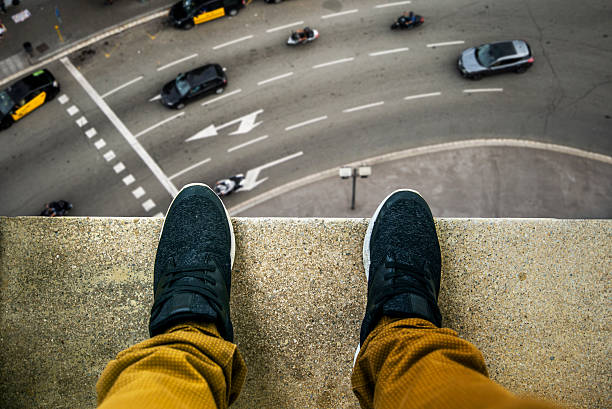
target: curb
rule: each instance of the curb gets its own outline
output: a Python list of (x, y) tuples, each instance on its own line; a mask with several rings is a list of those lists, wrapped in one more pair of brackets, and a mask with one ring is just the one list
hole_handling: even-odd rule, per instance
[(164, 6), (130, 21), (116, 24), (99, 32), (89, 35), (75, 44), (62, 47), (40, 60), (36, 63), (9, 76), (0, 80), (0, 85), (3, 85), (28, 73), (41, 68), (49, 63), (60, 59), (79, 50), (109, 37), (120, 33), (129, 29), (156, 19), (161, 18), (167, 15), (169, 11), (169, 6)]

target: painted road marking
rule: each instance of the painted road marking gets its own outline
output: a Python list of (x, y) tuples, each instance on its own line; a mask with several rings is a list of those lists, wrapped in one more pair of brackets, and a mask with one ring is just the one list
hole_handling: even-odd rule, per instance
[(103, 155), (103, 156), (106, 161), (109, 162), (115, 158), (116, 158), (116, 154), (111, 150), (110, 150)]
[(106, 142), (102, 139), (98, 139), (94, 144), (95, 148), (99, 150), (106, 146)]
[(396, 2), (392, 3), (380, 4), (373, 7), (375, 8), (382, 8), (401, 5), (406, 5), (411, 3), (411, 1), (399, 1), (401, 2)]
[(281, 79), (291, 76), (295, 73), (292, 72), (287, 72), (289, 73), (282, 74), (278, 76), (274, 77), (261, 81), (258, 82), (257, 85), (260, 86), (264, 84), (268, 83)]
[(447, 46), (454, 45), (463, 44), (466, 42), (461, 40), (459, 41), (454, 41), (438, 43), (427, 44), (427, 47), (432, 48), (443, 46)]
[(161, 212), (158, 213), (152, 216), (154, 218), (163, 218), (165, 217), (163, 213)]
[(129, 174), (129, 175), (123, 178), (122, 180), (125, 185), (128, 186), (134, 182), (135, 182), (135, 177), (131, 174)]
[(88, 139), (90, 139), (95, 136), (97, 135), (97, 130), (94, 128), (89, 128), (85, 133), (86, 137), (87, 135)]
[(409, 96), (407, 96), (403, 99), (405, 100), (410, 100), (424, 98), (436, 96), (440, 96), (441, 94), (441, 92), (435, 92), (433, 93), (421, 94)]
[(158, 72), (173, 66), (181, 63), (190, 59), (194, 58), (198, 56), (198, 53), (195, 53), (191, 55), (172, 62), (163, 66), (157, 68), (157, 70)]
[(142, 203), (142, 207), (143, 207), (145, 211), (149, 212), (151, 210), (156, 207), (156, 206), (153, 200), (151, 199), (149, 199)]
[(302, 151), (301, 151), (274, 161), (255, 168), (248, 171), (245, 178), (241, 183), (241, 189), (238, 191), (250, 191), (258, 185), (264, 182), (268, 179), (267, 177), (257, 181), (257, 179), (261, 171), (268, 168), (272, 167), (287, 161), (298, 157), (304, 154)]
[(285, 128), (285, 131), (288, 131), (304, 126), (321, 121), (328, 119), (328, 117), (326, 116), (322, 116), (313, 119), (289, 126)]
[(145, 195), (146, 193), (144, 189), (140, 185), (139, 187), (132, 191), (132, 193), (136, 199), (138, 199)]
[(240, 89), (238, 89), (236, 90), (231, 92), (215, 98), (204, 102), (200, 105), (204, 106), (208, 105), (212, 103), (231, 96), (239, 93), (243, 90)]
[(58, 100), (62, 105), (69, 101), (69, 97), (66, 95), (64, 94), (59, 97), (58, 96)]
[(144, 76), (140, 76), (124, 84), (117, 87), (118, 88), (113, 89), (102, 95), (101, 94), (101, 98), (105, 98), (110, 95), (141, 80), (145, 77)]
[(327, 19), (349, 14), (356, 13), (360, 10), (356, 9), (351, 9), (353, 10), (349, 10), (341, 12), (329, 14), (321, 16), (322, 19)]
[(216, 50), (233, 44), (244, 41), (250, 39), (254, 37), (254, 35), (249, 35), (244, 37), (243, 37), (230, 41), (226, 43), (220, 44), (213, 47), (213, 50)]
[(304, 21), (298, 21), (296, 22), (290, 23), (285, 25), (276, 27), (271, 29), (266, 30), (267, 33), (269, 33), (285, 29), (291, 27), (299, 25), (304, 24)]
[(155, 96), (150, 99), (149, 98), (149, 102), (151, 102), (156, 101), (161, 99), (161, 95), (159, 94)]
[(185, 140), (185, 142), (189, 142), (218, 135), (218, 131), (234, 124), (240, 123), (239, 128), (229, 135), (246, 134), (256, 127), (260, 125), (263, 121), (255, 122), (257, 115), (265, 111), (261, 109), (235, 119), (221, 125), (217, 126), (213, 124), (210, 125), (196, 134)]
[(188, 167), (182, 170), (171, 176), (170, 175), (170, 179), (173, 179), (202, 165), (210, 161), (212, 159), (210, 158), (206, 158), (206, 159)]
[(84, 126), (88, 123), (88, 120), (83, 116), (82, 116), (75, 121), (78, 126), (82, 128)]
[(383, 105), (384, 103), (384, 101), (380, 101), (373, 103), (343, 110), (342, 112), (345, 113), (349, 113), (358, 111), (374, 107)]
[(346, 58), (333, 61), (316, 65), (311, 68), (316, 69), (333, 65), (342, 63), (349, 62), (354, 60), (354, 57), (349, 57), (351, 58)]
[(72, 105), (67, 109), (67, 113), (71, 116), (73, 116), (77, 113), (79, 112), (79, 108), (74, 105)]
[(178, 190), (167, 177), (158, 165), (127, 128), (123, 123), (100, 96), (97, 92), (80, 72), (70, 61), (67, 57), (59, 59), (85, 91), (107, 117), (132, 148), (139, 156), (170, 195), (172, 198), (178, 194)]
[(398, 49), (393, 49), (382, 51), (370, 53), (369, 56), (377, 56), (395, 53), (404, 52), (409, 50), (409, 48), (396, 48)]
[(503, 92), (503, 88), (484, 88), (480, 89), (464, 89), (463, 92), (466, 93), (476, 93), (495, 92)]
[(185, 115), (185, 112), (181, 112), (179, 113), (174, 115), (153, 125), (138, 133), (134, 135), (135, 139), (143, 135), (160, 126), (164, 125), (164, 124), (173, 120), (181, 116)]
[(228, 149), (227, 151), (228, 153), (242, 148), (257, 142), (264, 140), (268, 138), (268, 135), (264, 135), (264, 136), (259, 137), (251, 140), (239, 145), (233, 147)]
[(126, 168), (122, 161), (113, 166), (113, 170), (118, 174), (125, 170)]

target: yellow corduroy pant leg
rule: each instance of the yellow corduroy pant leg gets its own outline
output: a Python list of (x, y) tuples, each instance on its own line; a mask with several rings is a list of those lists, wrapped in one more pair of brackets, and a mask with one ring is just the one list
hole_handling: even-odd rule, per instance
[(115, 360), (111, 361), (104, 370), (97, 384), (98, 404), (101, 409), (133, 409), (137, 408), (158, 409), (179, 409), (212, 408), (225, 409), (237, 398), (246, 377), (246, 366), (238, 350), (236, 345), (221, 338), (214, 324), (186, 323), (138, 344), (118, 354)]
[(352, 375), (352, 387), (360, 402), (362, 408), (367, 409), (434, 408), (438, 409), (463, 408), (470, 409), (491, 408), (518, 409), (553, 408), (550, 404), (523, 399), (514, 395), (490, 379), (481, 353), (474, 345), (458, 337), (455, 331), (445, 328), (438, 328), (429, 322), (418, 318), (394, 319), (383, 317), (361, 347)]

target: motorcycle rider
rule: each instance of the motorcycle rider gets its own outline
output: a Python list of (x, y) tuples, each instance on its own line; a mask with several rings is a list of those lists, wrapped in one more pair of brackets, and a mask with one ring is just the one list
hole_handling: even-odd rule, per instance
[(73, 208), (72, 204), (64, 200), (60, 200), (56, 202), (45, 203), (45, 207), (41, 213), (41, 216), (56, 217), (61, 216), (65, 216), (69, 210)]
[(223, 179), (219, 181), (215, 184), (214, 190), (217, 195), (221, 197), (229, 194), (234, 191), (238, 190), (241, 186), (241, 183), (244, 178), (244, 174), (238, 174), (233, 176), (228, 179)]
[(414, 11), (411, 11), (407, 12), (403, 12), (401, 16), (399, 17), (398, 22), (401, 26), (406, 27), (408, 27), (416, 22), (416, 15), (412, 12)]

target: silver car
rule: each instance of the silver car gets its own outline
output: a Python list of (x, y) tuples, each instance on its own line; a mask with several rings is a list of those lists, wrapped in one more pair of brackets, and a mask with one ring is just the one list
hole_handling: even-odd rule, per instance
[(458, 60), (458, 69), (464, 77), (475, 80), (479, 80), (485, 75), (490, 75), (498, 73), (511, 71), (518, 73), (523, 73), (533, 64), (534, 60), (529, 45), (523, 40), (508, 41), (484, 44), (464, 50)]

